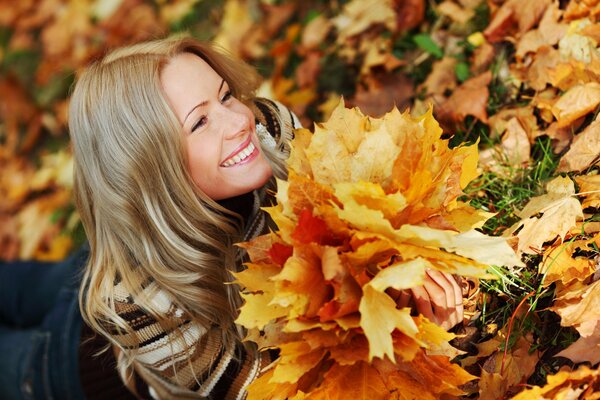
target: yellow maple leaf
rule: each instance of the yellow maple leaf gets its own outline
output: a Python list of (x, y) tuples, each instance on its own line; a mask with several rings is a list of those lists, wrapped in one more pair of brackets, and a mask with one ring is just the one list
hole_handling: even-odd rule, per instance
[(307, 372), (318, 364), (322, 360), (325, 355), (325, 349), (312, 349), (306, 341), (281, 344), (279, 347), (280, 351), (279, 361), (276, 365), (273, 375), (269, 381), (271, 383), (292, 383), (296, 382)]
[(242, 293), (241, 296), (245, 303), (235, 323), (237, 323), (250, 329), (254, 328), (259, 329), (263, 329), (266, 324), (275, 319), (285, 316), (288, 312), (286, 308), (276, 304), (271, 304), (273, 300), (273, 296), (269, 294), (260, 294)]
[(245, 270), (232, 274), (236, 277), (236, 282), (242, 285), (247, 291), (254, 292), (259, 291), (272, 293), (275, 287), (274, 283), (270, 282), (270, 278), (281, 272), (281, 268), (273, 265), (263, 265), (252, 263), (247, 263)]
[(363, 289), (363, 296), (361, 300), (359, 308), (361, 315), (361, 325), (369, 342), (369, 361), (376, 357), (382, 358), (386, 354), (390, 360), (395, 361), (391, 334), (396, 328), (409, 336), (416, 337), (418, 330), (417, 326), (410, 316), (410, 309), (407, 308), (400, 310), (396, 308), (396, 303), (392, 300), (390, 296), (377, 290), (370, 285), (366, 285)]
[(573, 394), (577, 396), (586, 389), (593, 387), (600, 379), (600, 370), (596, 369), (591, 369), (586, 366), (582, 366), (574, 371), (561, 371), (553, 375), (548, 376), (546, 385), (542, 387), (536, 386), (525, 390), (513, 397), (514, 400), (547, 399), (554, 399), (573, 398)]
[(585, 198), (583, 199), (582, 206), (583, 209), (590, 208), (600, 208), (600, 175), (583, 175), (581, 176), (577, 176), (574, 178), (579, 188), (580, 196)]
[(560, 281), (565, 285), (575, 279), (582, 281), (595, 272), (596, 268), (594, 260), (587, 257), (573, 255), (577, 249), (592, 250), (587, 245), (594, 242), (593, 238), (592, 240), (577, 240), (548, 247), (544, 252), (542, 261), (539, 266), (540, 272), (544, 274), (543, 285), (546, 287), (555, 282)]

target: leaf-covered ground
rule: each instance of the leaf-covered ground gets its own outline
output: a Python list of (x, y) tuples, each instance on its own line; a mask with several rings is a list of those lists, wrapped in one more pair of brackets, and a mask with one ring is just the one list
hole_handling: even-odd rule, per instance
[[(509, 398), (531, 385), (550, 383), (546, 388), (520, 394), (525, 399), (533, 396), (591, 398), (600, 390), (600, 285), (598, 275), (600, 232), (600, 176), (597, 171), (600, 151), (600, 0), (504, 0), (369, 0), (337, 1), (181, 0), (177, 1), (103, 0), (84, 2), (61, 0), (0, 0), (0, 259), (60, 259), (84, 238), (71, 199), (71, 160), (65, 123), (68, 91), (78, 71), (107, 48), (184, 30), (201, 39), (212, 39), (257, 67), (266, 80), (259, 93), (285, 103), (300, 117), (305, 127), (327, 119), (343, 95), (347, 106), (357, 106), (366, 114), (379, 117), (396, 106), (421, 116), (432, 103), (434, 112), (452, 146), (477, 143), (480, 150), (479, 177), (466, 188), (463, 200), (484, 211), (496, 213), (481, 229), (489, 235), (506, 236), (527, 267), (518, 270), (492, 269), (498, 280), (465, 281), (467, 319), (453, 344), (465, 352), (454, 361), (479, 378), (463, 388), (475, 398)], [(583, 363), (592, 369), (576, 369)]]

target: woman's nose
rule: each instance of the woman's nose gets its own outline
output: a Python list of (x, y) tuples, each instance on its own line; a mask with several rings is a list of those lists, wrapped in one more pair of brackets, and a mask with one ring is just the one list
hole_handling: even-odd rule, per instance
[(240, 111), (231, 109), (222, 105), (222, 111), (220, 114), (223, 132), (225, 139), (234, 139), (241, 135), (245, 134), (249, 128), (248, 116), (244, 113)]

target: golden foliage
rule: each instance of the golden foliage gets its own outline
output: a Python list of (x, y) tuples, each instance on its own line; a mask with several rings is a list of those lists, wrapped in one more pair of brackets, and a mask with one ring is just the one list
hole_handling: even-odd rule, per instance
[[(251, 260), (247, 269), (235, 275), (244, 289), (245, 302), (237, 321), (248, 329), (250, 338), (261, 338), (261, 346), (280, 348), (280, 355), (268, 380), (262, 378), (249, 387), (249, 398), (278, 398), (264, 386), (284, 385), (281, 390), (291, 396), (301, 392), (306, 398), (346, 398), (375, 399), (402, 398), (412, 392), (435, 398), (444, 395), (461, 395), (459, 386), (475, 378), (450, 361), (447, 341), (455, 337), (422, 317), (412, 316), (409, 308), (399, 309), (386, 290), (392, 288), (398, 290), (419, 286), (427, 268), (470, 277), (485, 277), (488, 264), (519, 265), (519, 260), (503, 238), (486, 236), (472, 229), (488, 216), (457, 200), (463, 189), (476, 175), (477, 149), (475, 145), (449, 148), (431, 111), (416, 119), (395, 109), (379, 119), (369, 118), (356, 109), (346, 109), (341, 101), (328, 121), (316, 126), (314, 136), (300, 129), (293, 143), (288, 182), (278, 181), (277, 205), (267, 210), (279, 227), (278, 231), (243, 245), (249, 249), (271, 247), (265, 252), (250, 252)], [(482, 245), (490, 250), (481, 253)]]

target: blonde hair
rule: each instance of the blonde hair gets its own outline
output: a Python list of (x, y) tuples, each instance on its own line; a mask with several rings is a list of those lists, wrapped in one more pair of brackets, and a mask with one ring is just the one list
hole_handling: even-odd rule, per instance
[[(162, 326), (171, 326), (172, 322), (158, 311), (141, 291), (152, 280), (172, 298), (191, 319), (203, 326), (219, 325), (227, 342), (240, 339), (234, 321), (239, 300), (236, 289), (223, 283), (230, 280), (228, 269), (235, 268), (236, 251), (232, 244), (241, 238), (241, 230), (229, 212), (210, 199), (195, 186), (187, 168), (187, 160), (180, 124), (161, 90), (160, 72), (173, 56), (186, 52), (196, 54), (207, 62), (230, 86), (233, 95), (244, 102), (251, 102), (259, 81), (257, 73), (249, 66), (190, 38), (174, 38), (143, 43), (116, 50), (92, 65), (80, 76), (71, 98), (69, 120), (75, 160), (75, 198), (90, 244), (90, 257), (83, 278), (80, 300), (82, 315), (91, 327), (111, 340), (110, 330), (131, 330), (115, 311), (115, 284), (118, 280), (136, 300), (136, 304), (153, 315)], [(275, 160), (275, 171), (282, 171), (281, 160)], [(131, 356), (136, 349), (127, 349)]]

